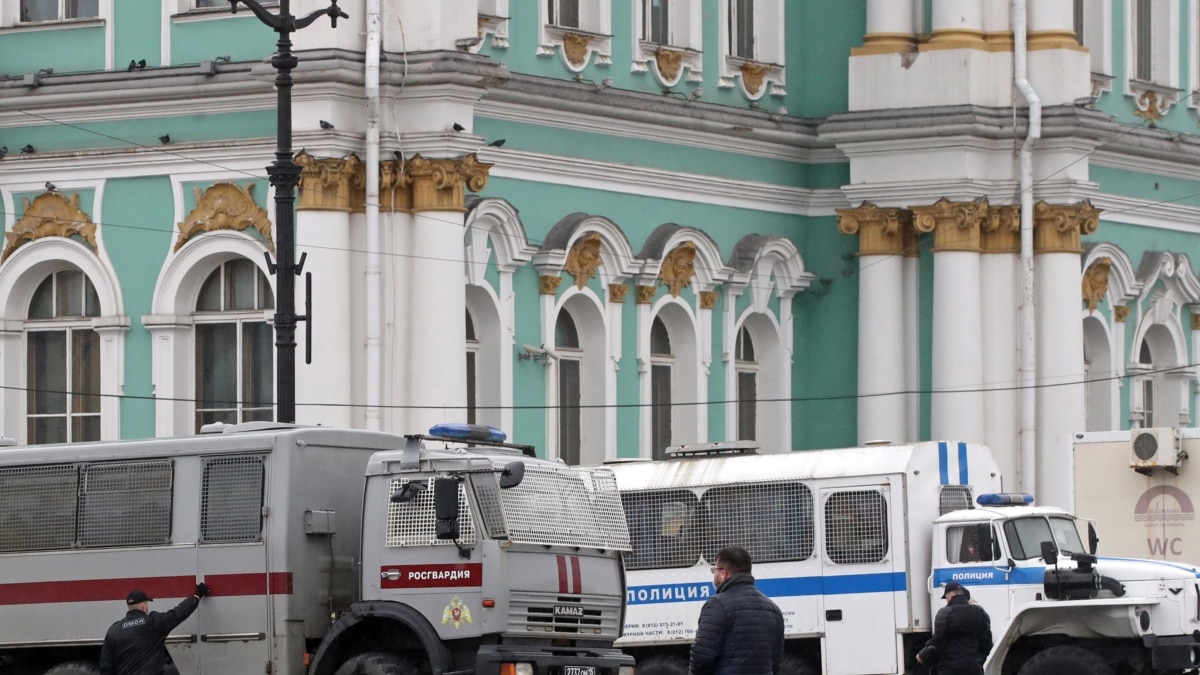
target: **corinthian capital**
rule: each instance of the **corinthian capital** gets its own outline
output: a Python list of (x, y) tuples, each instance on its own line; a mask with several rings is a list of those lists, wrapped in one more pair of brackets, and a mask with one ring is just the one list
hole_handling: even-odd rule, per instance
[(882, 208), (870, 202), (863, 202), (858, 208), (837, 210), (839, 231), (848, 235), (858, 234), (860, 244), (859, 255), (900, 255), (906, 253), (907, 244), (914, 240), (912, 228), (912, 212), (899, 208)]
[(1087, 199), (1076, 204), (1064, 205), (1053, 205), (1041, 200), (1034, 207), (1034, 253), (1082, 253), (1081, 236), (1094, 233), (1098, 229), (1100, 209), (1095, 208)]
[(960, 251), (979, 252), (981, 248), (981, 230), (989, 217), (989, 206), (986, 198), (968, 202), (952, 202), (944, 197), (930, 206), (912, 206), (915, 229), (920, 232), (933, 232), (935, 236), (934, 252), (947, 251)]

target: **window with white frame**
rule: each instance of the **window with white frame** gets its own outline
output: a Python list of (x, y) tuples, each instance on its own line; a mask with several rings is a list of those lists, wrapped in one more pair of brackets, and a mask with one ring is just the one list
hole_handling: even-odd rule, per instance
[(578, 329), (570, 313), (564, 310), (559, 313), (555, 329), (555, 348), (560, 357), (557, 362), (558, 376), (558, 414), (559, 458), (569, 464), (579, 464), (582, 438), (582, 351)]
[(580, 0), (546, 0), (547, 6), (547, 24), (565, 28), (582, 28), (580, 21)]
[[(1140, 427), (1147, 428), (1153, 427), (1155, 422), (1155, 407), (1156, 379), (1153, 372), (1151, 372), (1142, 378), (1139, 385), (1141, 398), (1140, 410), (1141, 414)], [(1154, 363), (1152, 351), (1148, 341), (1143, 339), (1139, 352), (1139, 363), (1148, 371), (1153, 371)]]
[(66, 269), (49, 274), (34, 292), (27, 315), (26, 331), (27, 443), (35, 444), (100, 440), (100, 347), (98, 334), (92, 329), (90, 318), (99, 316), (99, 300), (92, 282), (79, 269)]
[(737, 403), (738, 440), (756, 440), (757, 434), (758, 364), (753, 338), (747, 326), (742, 326), (738, 333), (735, 348), (735, 356), (738, 405)]
[(672, 444), (672, 372), (674, 365), (674, 357), (669, 333), (661, 317), (656, 317), (652, 325), (650, 339), (651, 371), (651, 420), (652, 456), (655, 460), (665, 459), (665, 449)]
[(1154, 25), (1153, 0), (1134, 0), (1134, 41), (1133, 39), (1134, 51), (1133, 55), (1134, 61), (1133, 73), (1135, 78), (1144, 81), (1152, 81), (1154, 77)]
[(672, 44), (672, 38), (670, 21), (671, 17), (671, 0), (641, 0), (642, 40), (661, 45)]
[(468, 308), (465, 313), (466, 317), (466, 383), (467, 411), (467, 423), (472, 424), (476, 423), (478, 398), (477, 375), (477, 363), (480, 344), (475, 332), (475, 323)]
[(195, 322), (195, 423), (197, 431), (202, 425), (216, 422), (235, 423), (272, 419), (274, 392), (273, 331), (263, 312), (273, 308), (273, 296), (267, 279), (255, 264), (246, 259), (238, 258), (223, 263), (212, 272), (202, 285), (196, 305)]
[(730, 55), (749, 60), (755, 60), (755, 32), (754, 9), (756, 0), (729, 0), (728, 38)]
[(740, 74), (745, 94), (756, 100), (768, 92), (773, 96), (784, 96), (784, 0), (724, 0), (719, 4), (722, 24), (721, 39), (724, 56), (718, 85), (723, 89), (736, 86), (735, 80)]
[(537, 55), (547, 57), (560, 54), (569, 70), (578, 73), (589, 65), (607, 66), (612, 64), (611, 9), (611, 0), (542, 0), (539, 10), (541, 26)]
[(20, 0), (20, 8), (19, 21), (23, 23), (30, 22), (46, 22), (93, 18), (99, 18), (99, 0)]
[(662, 85), (672, 86), (686, 74), (687, 80), (693, 82), (701, 82), (703, 27), (703, 9), (700, 0), (633, 0), (635, 38), (633, 72), (644, 72), (650, 69), (648, 64), (654, 63)]

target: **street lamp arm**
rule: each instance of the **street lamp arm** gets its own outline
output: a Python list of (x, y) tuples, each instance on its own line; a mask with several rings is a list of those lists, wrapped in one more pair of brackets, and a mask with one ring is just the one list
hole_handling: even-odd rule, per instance
[(337, 4), (337, 0), (331, 0), (332, 4), (324, 9), (314, 11), (307, 15), (294, 21), (296, 29), (301, 29), (308, 26), (321, 16), (330, 16), (332, 27), (336, 28), (338, 18), (348, 19), (349, 15), (342, 11)]
[(244, 4), (251, 9), (254, 14), (265, 24), (271, 28), (277, 31), (283, 26), (287, 17), (274, 15), (269, 12), (260, 4), (255, 0), (229, 0), (231, 5), (231, 13), (237, 14), (239, 3)]

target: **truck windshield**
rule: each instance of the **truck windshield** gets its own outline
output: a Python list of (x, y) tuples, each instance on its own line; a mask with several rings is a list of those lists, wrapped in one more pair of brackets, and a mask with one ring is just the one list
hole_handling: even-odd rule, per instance
[(1013, 559), (1024, 560), (1041, 557), (1041, 542), (1046, 541), (1054, 542), (1061, 555), (1085, 551), (1072, 518), (1060, 517), (1047, 517), (1037, 516), (1010, 520), (1005, 523), (1004, 528)]
[(499, 499), (494, 498), (495, 478), (474, 476), (472, 481), (478, 504), (490, 535), (517, 543), (572, 546), (624, 551), (630, 551), (630, 539), (615, 478), (609, 469), (586, 469), (546, 463), (526, 462), (524, 477), (519, 486), (499, 491)]

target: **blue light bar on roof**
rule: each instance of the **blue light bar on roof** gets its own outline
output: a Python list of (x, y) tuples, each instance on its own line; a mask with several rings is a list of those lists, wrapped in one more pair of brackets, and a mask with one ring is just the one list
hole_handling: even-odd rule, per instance
[(977, 499), (977, 503), (982, 506), (1010, 506), (1031, 505), (1034, 501), (1033, 495), (1025, 493), (981, 493)]
[(492, 426), (461, 423), (442, 423), (430, 428), (429, 435), (443, 438), (466, 441), (504, 442), (507, 438), (506, 433)]

